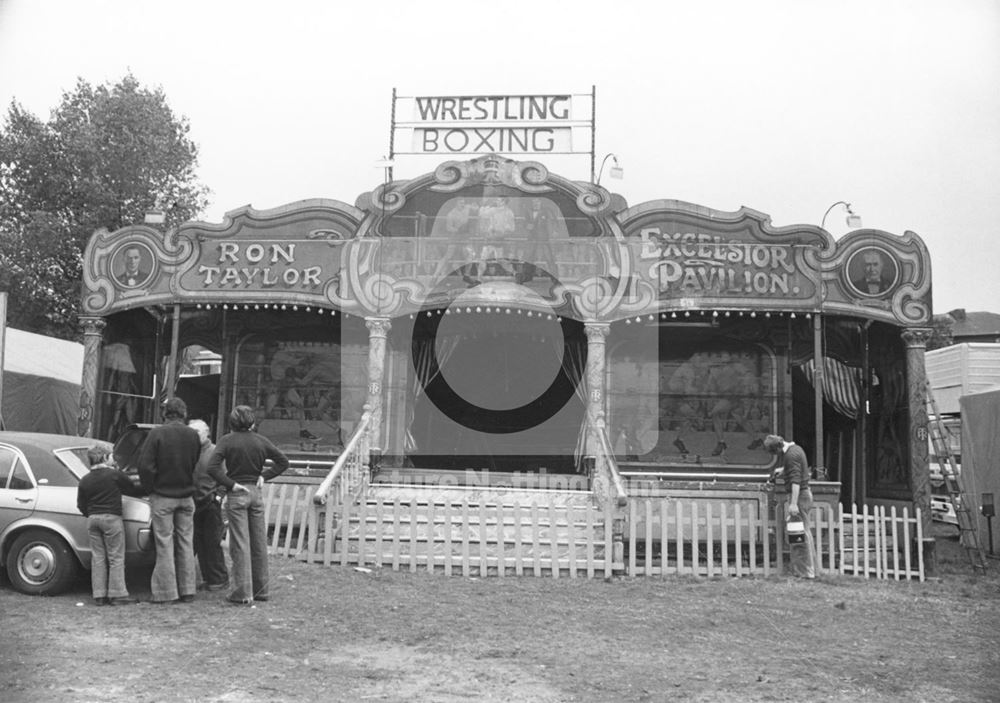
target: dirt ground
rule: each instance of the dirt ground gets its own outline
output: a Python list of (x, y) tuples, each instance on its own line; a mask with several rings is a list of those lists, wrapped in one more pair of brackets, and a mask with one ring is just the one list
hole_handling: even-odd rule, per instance
[[(227, 605), (223, 593), (200, 593), (192, 605), (92, 606), (86, 579), (70, 593), (51, 598), (29, 597), (0, 586), (0, 701), (20, 701), (526, 701), (534, 703), (573, 701), (1000, 701), (1000, 561), (991, 559), (989, 575), (974, 577), (948, 538), (939, 543), (942, 576), (924, 583), (866, 581), (850, 577), (824, 576), (812, 584), (784, 578), (729, 580), (683, 578), (598, 580), (534, 578), (481, 579), (309, 565), (285, 558), (272, 558), (273, 599), (252, 608)], [(148, 600), (148, 573), (130, 577), (133, 595)]]

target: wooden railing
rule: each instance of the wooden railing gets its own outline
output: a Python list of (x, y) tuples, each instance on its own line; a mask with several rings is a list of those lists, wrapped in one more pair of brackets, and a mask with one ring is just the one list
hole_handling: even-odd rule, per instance
[[(334, 517), (342, 505), (352, 503), (362, 497), (370, 479), (370, 434), (371, 412), (365, 412), (353, 434), (336, 462), (314, 493), (312, 499), (314, 505), (310, 515), (309, 542), (309, 555), (314, 558), (317, 553), (316, 547), (321, 532), (328, 537), (332, 536), (336, 527)], [(325, 563), (329, 563), (331, 547), (333, 540), (328, 538), (325, 542), (326, 546)]]
[(856, 504), (850, 513), (845, 513), (842, 506), (838, 506), (839, 541), (838, 546), (840, 555), (839, 572), (844, 574), (888, 580), (916, 579), (922, 582), (925, 578), (925, 567), (922, 548), (923, 538), (920, 507), (916, 507), (913, 516), (905, 507), (899, 515), (894, 507), (887, 512), (884, 506), (863, 506), (859, 514)]
[(398, 497), (388, 500), (377, 494), (363, 502), (341, 504), (336, 522), (343, 526), (332, 539), (324, 540), (322, 563), (365, 566), (415, 572), (441, 570), (445, 575), (490, 576), (609, 577), (622, 571), (622, 563), (613, 559), (612, 525), (610, 512), (602, 511), (588, 502), (581, 505), (557, 505), (538, 492), (538, 499), (505, 501), (488, 505), (468, 498)]
[[(753, 502), (679, 500), (672, 498), (641, 498), (630, 496), (628, 502), (625, 570), (628, 576), (692, 575), (711, 577), (769, 576), (783, 573), (788, 548), (782, 503), (770, 516)], [(845, 512), (842, 507), (819, 503), (812, 508), (811, 523), (818, 575), (836, 573), (870, 578), (923, 581), (925, 577), (919, 507), (912, 517), (905, 508), (899, 516), (894, 509), (862, 507), (861, 511)]]

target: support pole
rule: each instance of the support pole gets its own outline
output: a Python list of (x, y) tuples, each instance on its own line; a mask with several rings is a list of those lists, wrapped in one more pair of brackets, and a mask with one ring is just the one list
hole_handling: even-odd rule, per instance
[(925, 355), (926, 345), (933, 331), (927, 328), (911, 328), (903, 331), (901, 336), (906, 346), (907, 392), (910, 419), (909, 446), (909, 472), (913, 504), (921, 509), (923, 535), (931, 535), (931, 515), (930, 504), (931, 492), (929, 464)]
[(821, 314), (817, 313), (813, 317), (814, 390), (815, 449), (814, 454), (814, 466), (818, 469), (825, 466), (823, 447), (824, 438), (823, 425), (824, 420), (823, 413), (823, 385), (825, 373), (825, 361), (822, 344), (823, 338), (823, 320)]
[(596, 438), (592, 438), (589, 430), (591, 424), (604, 419), (605, 385), (605, 372), (606, 362), (605, 358), (606, 342), (610, 327), (609, 323), (587, 322), (584, 326), (588, 344), (588, 351), (586, 365), (586, 386), (588, 390), (587, 419), (588, 430), (583, 449), (583, 456), (593, 455), (597, 449), (595, 442)]
[(382, 449), (381, 438), (383, 402), (383, 383), (387, 346), (387, 335), (391, 327), (391, 319), (384, 317), (365, 317), (365, 323), (369, 330), (368, 379), (367, 397), (366, 404), (369, 408), (371, 413), (370, 432), (370, 445), (371, 451), (380, 453)]
[(166, 374), (166, 399), (174, 397), (177, 377), (178, 365), (180, 320), (180, 304), (174, 304), (171, 334), (171, 344), (169, 362), (168, 368)]
[(3, 375), (5, 367), (5, 353), (6, 339), (7, 317), (7, 305), (8, 293), (5, 291), (0, 291), (0, 430), (6, 429), (5, 426), (3, 412)]
[(95, 431), (94, 422), (96, 418), (96, 402), (101, 352), (103, 344), (103, 333), (107, 323), (102, 317), (81, 317), (80, 321), (83, 331), (84, 354), (80, 394), (77, 431), (80, 436), (93, 437)]
[(863, 465), (867, 461), (868, 445), (868, 434), (870, 426), (871, 369), (870, 348), (870, 337), (869, 333), (871, 321), (864, 321), (861, 331), (862, 349), (862, 383), (861, 406), (859, 410), (859, 420), (857, 432), (858, 442), (857, 453), (852, 457), (851, 478), (851, 505), (860, 504), (864, 493), (858, 489), (857, 482), (859, 474), (858, 467)]

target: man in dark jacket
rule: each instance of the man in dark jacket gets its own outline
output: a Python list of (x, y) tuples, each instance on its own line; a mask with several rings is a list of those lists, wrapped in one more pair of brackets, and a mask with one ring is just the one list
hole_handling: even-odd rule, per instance
[(195, 561), (193, 552), (194, 470), (200, 455), (201, 443), (197, 432), (183, 423), (188, 409), (181, 398), (169, 398), (163, 406), (164, 424), (152, 429), (145, 440), (139, 462), (139, 474), (143, 488), (149, 493), (153, 516), (153, 530), (156, 547), (156, 560), (151, 583), (152, 601), (156, 603), (193, 602), (196, 589)]
[[(232, 563), (231, 581), (233, 587), (227, 599), (232, 603), (243, 604), (270, 600), (270, 587), (268, 567), (267, 536), (263, 496), (263, 483), (283, 473), (289, 467), (289, 459), (271, 441), (253, 431), (256, 421), (253, 409), (248, 406), (235, 406), (229, 417), (230, 433), (221, 438), (209, 461), (207, 473), (228, 490), (227, 513), (229, 520), (229, 546)], [(273, 466), (265, 468), (266, 460), (271, 460)]]
[(88, 450), (87, 456), (91, 468), (89, 473), (81, 479), (78, 485), (77, 506), (82, 515), (88, 518), (88, 533), (92, 559), (91, 570), (92, 594), (97, 605), (124, 605), (136, 602), (129, 595), (125, 581), (125, 538), (123, 515), (122, 495), (140, 496), (145, 493), (125, 475), (107, 463), (108, 452), (105, 448), (95, 445)]

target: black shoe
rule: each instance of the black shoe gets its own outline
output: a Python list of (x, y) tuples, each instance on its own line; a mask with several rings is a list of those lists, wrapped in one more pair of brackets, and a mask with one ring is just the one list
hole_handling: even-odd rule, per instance
[(187, 594), (179, 597), (179, 603), (191, 603), (195, 601), (195, 596), (192, 594)]
[(727, 444), (723, 441), (719, 441), (716, 446), (712, 453), (712, 456), (718, 456), (724, 453), (727, 448)]
[(315, 441), (320, 439), (320, 437), (314, 435), (307, 429), (304, 428), (300, 430), (299, 437), (305, 439)]
[(674, 440), (673, 444), (678, 450), (682, 455), (686, 455), (689, 453), (687, 449), (685, 444), (682, 439), (678, 437)]
[(172, 600), (150, 600), (149, 603), (157, 605), (168, 605), (177, 603), (178, 602), (177, 598)]
[(747, 449), (752, 450), (760, 448), (763, 446), (763, 441), (759, 438), (755, 438), (748, 446), (747, 444)]
[(94, 599), (95, 605), (100, 606), (105, 606), (110, 605), (110, 599), (106, 597), (98, 597)]
[(133, 598), (127, 597), (117, 597), (108, 599), (108, 604), (114, 606), (132, 605), (138, 603), (138, 600)]
[(269, 596), (265, 595), (256, 595), (258, 596), (254, 596), (253, 600), (255, 601), (266, 602), (269, 600)]
[(204, 588), (208, 591), (219, 591), (227, 589), (229, 586), (229, 582), (225, 582), (217, 584), (207, 584)]
[(253, 599), (235, 599), (230, 597), (226, 599), (228, 603), (235, 605), (250, 605), (253, 603)]

